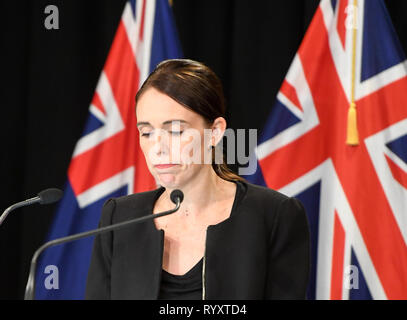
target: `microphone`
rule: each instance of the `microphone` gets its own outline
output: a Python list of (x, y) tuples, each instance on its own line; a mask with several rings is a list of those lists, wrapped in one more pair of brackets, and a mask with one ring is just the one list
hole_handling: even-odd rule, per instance
[(4, 211), (0, 217), (0, 225), (3, 223), (9, 213), (14, 210), (18, 208), (30, 205), (37, 203), (44, 204), (48, 204), (53, 203), (59, 201), (63, 194), (64, 193), (60, 190), (56, 188), (50, 188), (40, 192), (37, 196), (20, 202), (14, 204), (9, 207)]
[(179, 197), (180, 204), (183, 201), (184, 197), (184, 195), (182, 191), (178, 189), (176, 189), (171, 192), (170, 197), (171, 201), (176, 204)]
[(143, 222), (147, 220), (154, 219), (163, 216), (171, 214), (175, 212), (179, 209), (180, 205), (183, 200), (184, 196), (181, 190), (177, 189), (172, 191), (170, 197), (172, 202), (176, 204), (176, 208), (156, 214), (152, 214), (138, 218), (119, 223), (104, 227), (95, 229), (88, 231), (57, 239), (47, 242), (35, 251), (32, 259), (30, 268), (29, 275), (26, 287), (24, 300), (34, 300), (35, 288), (35, 279), (36, 267), (38, 258), (43, 251), (49, 247), (72, 241), (78, 240), (83, 238), (100, 234), (125, 227), (134, 224)]

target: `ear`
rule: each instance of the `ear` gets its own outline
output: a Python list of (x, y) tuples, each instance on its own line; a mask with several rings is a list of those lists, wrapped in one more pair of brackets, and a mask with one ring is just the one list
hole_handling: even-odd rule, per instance
[(212, 129), (211, 144), (212, 146), (216, 146), (219, 143), (223, 136), (225, 132), (227, 125), (227, 124), (226, 120), (222, 117), (217, 117), (213, 122), (211, 128)]

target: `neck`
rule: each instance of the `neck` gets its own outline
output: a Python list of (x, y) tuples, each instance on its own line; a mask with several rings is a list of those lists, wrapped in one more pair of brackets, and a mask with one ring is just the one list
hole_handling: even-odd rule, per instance
[[(223, 179), (218, 176), (212, 168), (213, 167), (209, 166), (203, 170), (193, 179), (178, 188), (184, 193), (184, 199), (182, 206), (181, 212), (187, 213), (190, 212), (197, 215), (211, 205), (221, 200), (230, 196), (231, 192), (234, 192), (234, 183)], [(166, 188), (165, 193), (166, 193), (165, 197), (170, 201), (170, 194), (175, 189)]]

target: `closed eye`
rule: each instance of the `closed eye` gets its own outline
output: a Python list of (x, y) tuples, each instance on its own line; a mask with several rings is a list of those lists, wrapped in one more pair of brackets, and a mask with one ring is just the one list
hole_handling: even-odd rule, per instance
[(169, 131), (170, 134), (175, 135), (179, 135), (183, 133), (185, 131)]
[[(180, 135), (185, 131), (168, 131), (168, 133), (170, 133), (172, 135), (176, 135), (176, 136)], [(142, 135), (140, 136), (145, 137), (151, 137), (149, 136), (153, 133), (151, 132), (145, 132), (140, 134)]]
[(151, 133), (142, 133), (141, 136), (144, 137), (149, 137)]

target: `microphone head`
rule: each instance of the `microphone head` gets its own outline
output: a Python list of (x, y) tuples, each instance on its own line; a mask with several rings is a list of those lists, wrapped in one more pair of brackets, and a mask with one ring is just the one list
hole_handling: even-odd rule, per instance
[(44, 190), (37, 194), (39, 195), (40, 199), (39, 203), (42, 204), (48, 204), (56, 202), (60, 200), (63, 194), (63, 193), (60, 189), (54, 188), (51, 188)]
[(182, 200), (183, 202), (184, 196), (184, 195), (182, 191), (178, 189), (176, 189), (171, 192), (170, 197), (171, 200), (175, 205), (177, 202), (178, 197), (181, 204)]

